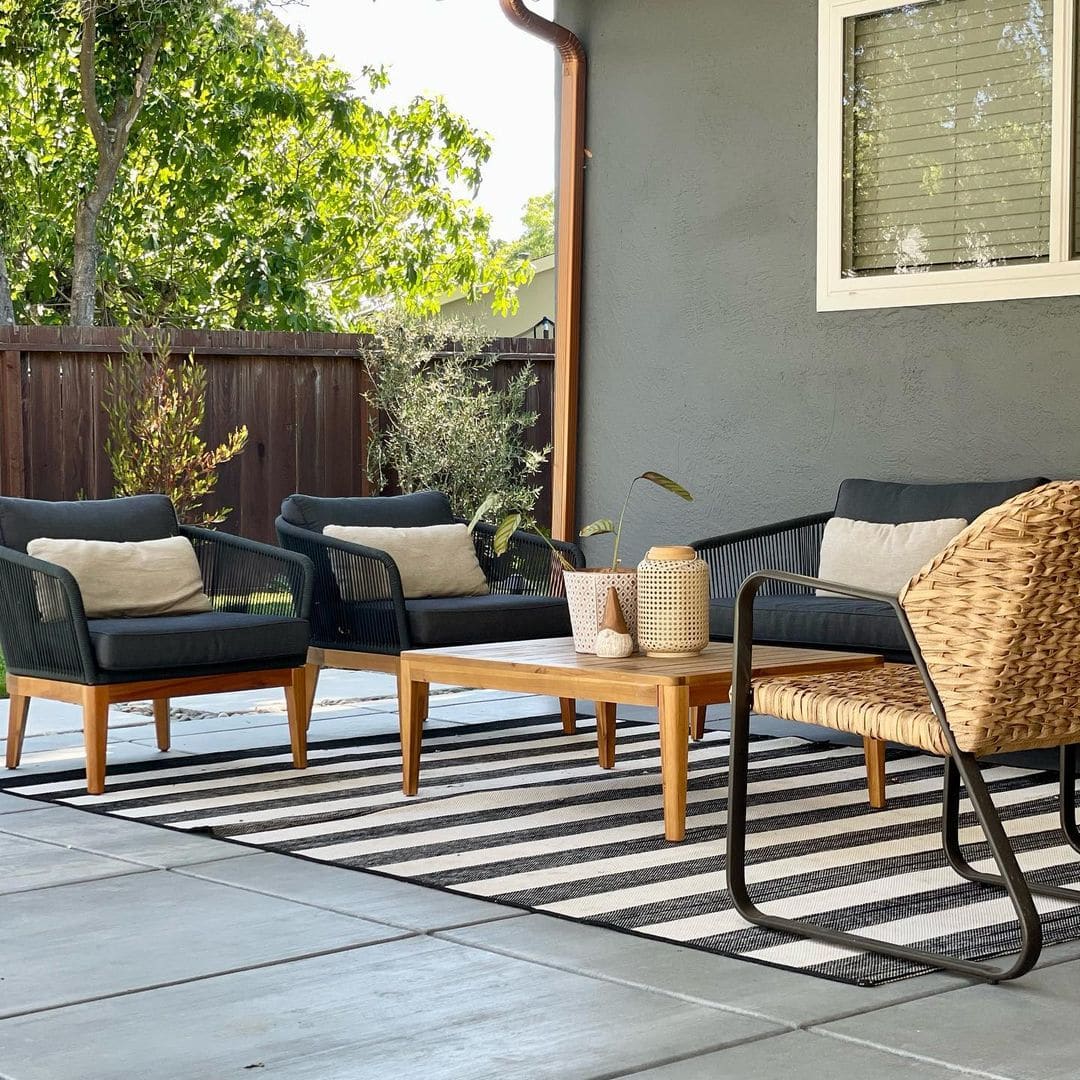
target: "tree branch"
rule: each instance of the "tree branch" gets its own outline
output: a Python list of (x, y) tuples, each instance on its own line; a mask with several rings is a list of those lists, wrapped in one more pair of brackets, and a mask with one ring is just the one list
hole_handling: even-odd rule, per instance
[(109, 135), (97, 100), (95, 51), (96, 41), (96, 0), (82, 0), (82, 35), (79, 59), (80, 91), (83, 109), (97, 148), (101, 154), (109, 141)]

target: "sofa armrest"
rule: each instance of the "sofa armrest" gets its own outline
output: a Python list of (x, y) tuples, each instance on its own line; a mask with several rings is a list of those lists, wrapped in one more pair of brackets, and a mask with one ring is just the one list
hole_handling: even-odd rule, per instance
[(511, 535), (506, 552), (500, 556), (495, 553), (494, 543), (497, 527), (481, 521), (473, 527), (473, 540), (478, 559), (493, 593), (541, 596), (564, 596), (561, 556), (576, 570), (585, 567), (585, 558), (577, 544), (555, 540), (549, 541), (540, 535), (524, 530), (517, 530)]
[[(710, 597), (734, 597), (746, 576), (764, 569), (776, 569), (791, 575), (813, 575), (817, 573), (820, 555), (820, 547), (825, 524), (832, 516), (831, 511), (788, 520), (757, 528), (715, 536), (690, 544), (709, 565)], [(785, 579), (771, 579), (762, 583), (761, 591), (768, 595), (804, 593), (810, 590), (802, 584)]]
[[(394, 654), (411, 646), (404, 598), (399, 571), (393, 558), (384, 551), (338, 540), (291, 524), (279, 516), (275, 524), (282, 546), (309, 559), (314, 569), (312, 614), (313, 644), (325, 647)], [(348, 597), (363, 597), (364, 601), (352, 601)]]
[(310, 618), (313, 583), (313, 565), (304, 555), (229, 534), (192, 526), (181, 526), (180, 532), (192, 542), (203, 574), (205, 590), (215, 609), (222, 610)]
[(75, 579), (67, 569), (9, 548), (0, 548), (0, 644), (8, 670), (14, 674), (90, 684), (98, 680), (98, 670), (91, 644), (81, 593)]

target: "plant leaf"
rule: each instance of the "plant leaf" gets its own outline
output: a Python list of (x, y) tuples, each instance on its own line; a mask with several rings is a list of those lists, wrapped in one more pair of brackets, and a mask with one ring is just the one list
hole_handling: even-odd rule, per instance
[(495, 493), (491, 493), (482, 502), (474, 514), (468, 525), (468, 531), (471, 535), (477, 525), (492, 506), (497, 503), (498, 497)]
[(647, 471), (640, 475), (642, 479), (646, 479), (672, 493), (687, 501), (693, 501), (693, 497), (687, 489), (677, 482), (655, 471)]
[(512, 534), (522, 526), (522, 515), (518, 513), (512, 513), (503, 518), (496, 530), (493, 541), (493, 547), (496, 554), (500, 556), (506, 553)]
[(582, 528), (579, 534), (582, 537), (587, 537), (599, 535), (610, 534), (615, 532), (615, 523), (610, 519), (599, 519)]

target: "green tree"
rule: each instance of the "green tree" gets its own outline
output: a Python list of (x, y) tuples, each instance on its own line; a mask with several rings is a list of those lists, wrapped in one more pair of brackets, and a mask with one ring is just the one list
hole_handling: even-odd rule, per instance
[[(262, 4), (207, 0), (185, 34), (163, 33), (112, 190), (98, 217), (95, 303), (99, 322), (257, 329), (359, 329), (372, 308), (390, 299), (416, 311), (434, 310), (438, 297), (456, 288), (492, 296), (497, 310), (511, 310), (516, 286), (529, 278), (523, 262), (496, 256), (486, 214), (459, 191), (476, 188), (490, 150), (484, 138), (438, 98), (419, 98), (403, 108), (378, 109), (370, 99), (386, 78), (372, 69), (359, 89), (329, 59), (312, 57), (301, 40)], [(0, 0), (0, 114), (9, 122), (0, 125), (0, 256), (6, 253), (14, 318), (21, 322), (59, 322), (75, 314), (75, 241), (79, 202), (72, 193), (92, 191), (100, 154), (79, 100), (79, 59), (85, 39), (76, 0)], [(97, 29), (96, 76), (107, 116), (133, 92), (133, 45), (116, 46), (102, 13)], [(19, 30), (12, 17), (16, 6), (34, 11)], [(182, 0), (160, 0), (174, 17)], [(39, 33), (47, 9), (54, 32)], [(148, 0), (123, 0), (145, 8)]]
[(498, 357), (483, 351), (489, 340), (475, 325), (462, 320), (419, 318), (398, 311), (380, 315), (365, 360), (374, 388), (367, 398), (376, 421), (367, 451), (368, 477), (381, 489), (393, 478), (403, 493), (433, 488), (446, 493), (456, 515), (469, 519), (487, 499), (485, 509), (491, 519), (510, 512), (530, 513), (541, 491), (535, 480), (551, 449), (533, 450), (525, 438), (538, 417), (526, 407), (527, 395), (538, 379), (527, 366), (502, 389), (494, 387), (489, 375)]
[(533, 261), (554, 253), (555, 249), (554, 214), (554, 191), (530, 197), (525, 204), (521, 218), (522, 226), (522, 234), (516, 239), (505, 243), (499, 248), (506, 256), (527, 258)]

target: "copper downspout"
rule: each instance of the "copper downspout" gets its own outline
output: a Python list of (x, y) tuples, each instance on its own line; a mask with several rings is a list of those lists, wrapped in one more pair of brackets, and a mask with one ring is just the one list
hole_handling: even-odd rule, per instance
[(576, 533), (575, 517), (579, 375), (583, 200), (585, 151), (586, 55), (581, 42), (569, 29), (531, 12), (522, 0), (499, 0), (502, 10), (510, 20), (528, 32), (554, 45), (562, 56), (562, 70), (558, 178), (558, 212), (556, 228), (555, 392), (553, 430), (552, 534), (559, 539), (573, 539)]

